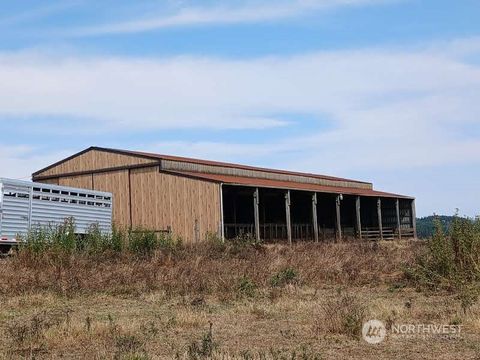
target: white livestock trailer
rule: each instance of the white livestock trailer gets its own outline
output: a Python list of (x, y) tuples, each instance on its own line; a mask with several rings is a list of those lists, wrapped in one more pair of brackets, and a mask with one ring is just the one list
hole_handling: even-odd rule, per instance
[(55, 226), (63, 224), (67, 218), (74, 218), (77, 234), (85, 234), (92, 225), (96, 224), (102, 232), (110, 232), (112, 223), (112, 207), (113, 199), (111, 193), (39, 183), (0, 178), (0, 247), (4, 250), (17, 244), (17, 237), (24, 235), (34, 226)]

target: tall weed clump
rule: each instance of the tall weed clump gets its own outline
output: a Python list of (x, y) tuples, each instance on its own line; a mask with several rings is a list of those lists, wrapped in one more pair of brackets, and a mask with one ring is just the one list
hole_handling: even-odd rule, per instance
[(182, 246), (181, 239), (170, 233), (158, 233), (140, 228), (130, 229), (120, 228), (113, 226), (111, 232), (104, 232), (95, 224), (90, 227), (86, 234), (77, 234), (74, 220), (70, 218), (65, 220), (63, 224), (55, 226), (33, 226), (29, 232), (20, 240), (19, 255), (39, 258), (46, 255), (62, 255), (62, 257), (73, 255), (91, 256), (120, 255), (127, 255), (150, 256), (157, 250), (172, 251)]
[(472, 220), (456, 216), (448, 233), (445, 232), (440, 222), (436, 221), (436, 228), (433, 237), (427, 241), (426, 248), (418, 257), (413, 267), (407, 271), (407, 275), (411, 278), (415, 280), (418, 285), (434, 289), (437, 288), (445, 288), (453, 290), (460, 290), (479, 282), (480, 280), (480, 220)]
[(50, 225), (48, 226), (33, 226), (24, 238), (19, 238), (21, 244), (20, 249), (33, 254), (40, 254), (49, 251), (72, 253), (77, 249), (78, 244), (75, 232), (76, 227), (73, 217), (65, 220), (63, 224), (55, 226)]
[(346, 335), (353, 338), (358, 338), (361, 331), (362, 325), (367, 313), (367, 305), (359, 298), (354, 294), (344, 293), (339, 289), (336, 298), (328, 299), (320, 306), (320, 312), (315, 325), (314, 330), (320, 334), (325, 334), (325, 333)]
[(157, 250), (170, 251), (174, 251), (182, 246), (182, 239), (168, 232), (163, 233), (159, 233), (139, 228), (133, 230), (129, 230), (126, 236), (127, 238), (127, 251), (140, 256), (148, 256), (153, 254)]

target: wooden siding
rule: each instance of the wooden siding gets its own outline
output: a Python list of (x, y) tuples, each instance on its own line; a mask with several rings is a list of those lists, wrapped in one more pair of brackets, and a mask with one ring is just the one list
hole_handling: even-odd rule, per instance
[(373, 189), (373, 185), (369, 183), (365, 183), (343, 180), (338, 180), (322, 178), (304, 175), (288, 174), (273, 172), (246, 169), (231, 167), (226, 167), (202, 164), (180, 161), (176, 161), (163, 159), (161, 162), (161, 166), (163, 170), (183, 171), (226, 175), (264, 179), (296, 182), (329, 186), (354, 188), (363, 189)]
[[(111, 192), (113, 196), (113, 222), (120, 226), (138, 226), (153, 230), (166, 230), (170, 228), (174, 234), (181, 236), (187, 242), (205, 239), (207, 233), (218, 233), (220, 224), (220, 184), (163, 173), (160, 173), (158, 167), (151, 167), (92, 174), (63, 177), (56, 179), (44, 180), (40, 182), (56, 181), (62, 186), (67, 186)], [(132, 205), (130, 209), (130, 200)]]
[(40, 173), (36, 174), (36, 176), (48, 176), (72, 173), (77, 172), (81, 172), (124, 166), (135, 165), (152, 163), (156, 162), (155, 160), (134, 156), (120, 154), (93, 149), (68, 160)]
[(46, 179), (39, 182), (46, 184), (59, 185), (59, 180), (58, 178), (55, 178), (51, 179)]
[(93, 182), (95, 190), (110, 192), (113, 194), (113, 221), (116, 225), (128, 227), (130, 226), (130, 217), (129, 174), (129, 170), (123, 170), (119, 171), (115, 171), (106, 173), (96, 174), (93, 175)]
[(59, 178), (59, 185), (62, 186), (73, 187), (78, 188), (89, 189), (93, 190), (92, 179), (92, 175), (78, 175), (80, 176), (75, 176), (63, 177)]
[(134, 225), (156, 230), (164, 230), (171, 228), (174, 234), (181, 236), (187, 242), (196, 241), (195, 230), (197, 225), (198, 240), (205, 239), (206, 233), (218, 233), (220, 224), (220, 188), (218, 184), (162, 173), (160, 173), (158, 167), (131, 170), (132, 204), (132, 220)]

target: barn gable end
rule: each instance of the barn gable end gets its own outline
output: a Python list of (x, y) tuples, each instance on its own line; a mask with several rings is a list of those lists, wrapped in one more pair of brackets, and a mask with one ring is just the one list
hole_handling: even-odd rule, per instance
[(220, 186), (218, 182), (186, 176), (170, 174), (160, 171), (160, 160), (137, 154), (126, 154), (119, 151), (99, 148), (90, 148), (54, 164), (33, 174), (33, 181), (58, 184), (64, 186), (112, 192), (113, 196), (113, 222), (121, 227), (143, 228), (158, 231), (171, 231), (187, 241), (193, 241), (205, 238), (208, 233), (218, 233), (220, 224)]
[(38, 171), (33, 174), (33, 179), (38, 179), (44, 177), (53, 177), (56, 175), (62, 175), (83, 172), (96, 171), (100, 169), (106, 169), (129, 166), (158, 163), (158, 160), (152, 158), (122, 154), (117, 152), (94, 148), (89, 148), (66, 159), (56, 163), (48, 167)]

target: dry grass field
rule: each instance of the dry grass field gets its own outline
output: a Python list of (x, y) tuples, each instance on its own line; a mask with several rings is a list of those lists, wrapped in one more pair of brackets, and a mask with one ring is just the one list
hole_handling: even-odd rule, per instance
[[(103, 253), (99, 255), (53, 252), (34, 255), (29, 252), (22, 252), (16, 256), (1, 260), (0, 273), (0, 357), (7, 359), (16, 358), (52, 359), (56, 358), (121, 359), (369, 359), (377, 358), (430, 359), (480, 359), (480, 307), (473, 298), (443, 289), (431, 290), (420, 289), (405, 275), (425, 245), (417, 240), (400, 242), (278, 245), (222, 245), (217, 243), (156, 250), (147, 256)], [(381, 319), (388, 329), (395, 324), (454, 324), (463, 326), (461, 335), (450, 338), (439, 336), (388, 337), (378, 345), (367, 344), (361, 337), (362, 323), (369, 319)]]

